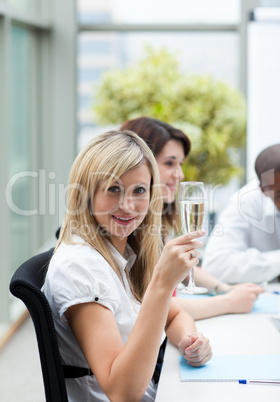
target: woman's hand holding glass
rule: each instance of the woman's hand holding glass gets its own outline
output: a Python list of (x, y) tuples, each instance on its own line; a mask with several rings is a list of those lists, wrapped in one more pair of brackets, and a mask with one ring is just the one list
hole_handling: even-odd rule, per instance
[(157, 264), (154, 271), (154, 275), (158, 275), (159, 280), (162, 282), (161, 286), (173, 292), (177, 285), (189, 274), (191, 269), (197, 264), (200, 253), (197, 249), (203, 247), (203, 243), (197, 239), (205, 235), (205, 231), (199, 231), (183, 235), (171, 240), (164, 246), (163, 251)]

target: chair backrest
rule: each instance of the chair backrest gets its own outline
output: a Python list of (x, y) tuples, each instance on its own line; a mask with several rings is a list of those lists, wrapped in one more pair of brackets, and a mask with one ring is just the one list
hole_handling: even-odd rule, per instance
[(10, 284), (10, 290), (13, 295), (24, 302), (32, 318), (36, 334), (41, 364), (46, 400), (48, 402), (68, 402), (66, 387), (56, 333), (51, 310), (48, 302), (45, 296), (41, 290), (48, 265), (54, 249), (50, 249), (49, 251), (36, 255), (25, 262), (17, 269), (12, 278)]

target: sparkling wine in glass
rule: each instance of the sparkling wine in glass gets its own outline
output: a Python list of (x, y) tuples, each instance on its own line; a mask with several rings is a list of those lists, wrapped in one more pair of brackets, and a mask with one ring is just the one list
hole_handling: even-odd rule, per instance
[[(205, 206), (207, 198), (206, 193), (203, 182), (181, 182), (179, 188), (179, 198), (180, 216), (182, 228), (184, 234), (190, 233), (201, 229), (204, 223), (205, 213)], [(189, 281), (188, 286), (177, 290), (178, 292), (190, 294), (200, 294), (207, 293), (208, 289), (201, 287), (196, 287), (194, 279), (194, 268), (192, 268), (189, 275)]]

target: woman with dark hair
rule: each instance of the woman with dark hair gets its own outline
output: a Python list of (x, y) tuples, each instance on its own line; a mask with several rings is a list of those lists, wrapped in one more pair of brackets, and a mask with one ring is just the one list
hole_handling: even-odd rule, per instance
[[(163, 202), (162, 219), (162, 235), (165, 242), (168, 240), (168, 234), (172, 236), (180, 229), (179, 216), (176, 201), (176, 195), (179, 183), (184, 177), (181, 165), (190, 152), (191, 146), (190, 141), (184, 132), (166, 123), (153, 118), (145, 117), (139, 117), (125, 122), (121, 127), (121, 130), (130, 130), (135, 132), (143, 139), (144, 139), (154, 154), (159, 168)], [(251, 283), (241, 284), (232, 286), (219, 280), (200, 268), (196, 267), (195, 272), (196, 282), (198, 286), (204, 286), (217, 295), (211, 298), (197, 300), (176, 298), (176, 302), (193, 316), (194, 319), (200, 319), (223, 314), (232, 313), (243, 313), (250, 312), (258, 295), (264, 291), (262, 287)], [(188, 276), (184, 281), (186, 285), (188, 281)]]

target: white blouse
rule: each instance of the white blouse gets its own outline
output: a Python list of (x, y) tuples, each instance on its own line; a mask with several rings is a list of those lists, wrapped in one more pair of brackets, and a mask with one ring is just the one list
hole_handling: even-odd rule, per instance
[[(131, 248), (127, 245), (124, 256), (120, 255), (114, 247), (110, 244), (114, 256), (121, 270), (121, 273), (125, 286), (121, 282), (111, 267), (101, 254), (76, 235), (73, 239), (76, 244), (70, 244), (62, 243), (52, 258), (48, 270), (45, 283), (42, 289), (50, 304), (57, 333), (60, 352), (64, 364), (87, 368), (89, 366), (64, 314), (69, 307), (80, 303), (95, 302), (104, 306), (112, 312), (116, 321), (124, 345), (125, 344), (136, 321), (141, 305), (133, 296), (129, 286), (125, 272), (131, 269), (136, 257)], [(109, 401), (94, 376), (85, 376), (77, 379), (66, 379), (66, 384), (69, 402), (88, 401)], [(156, 386), (152, 380), (142, 401), (154, 401), (156, 393)]]

